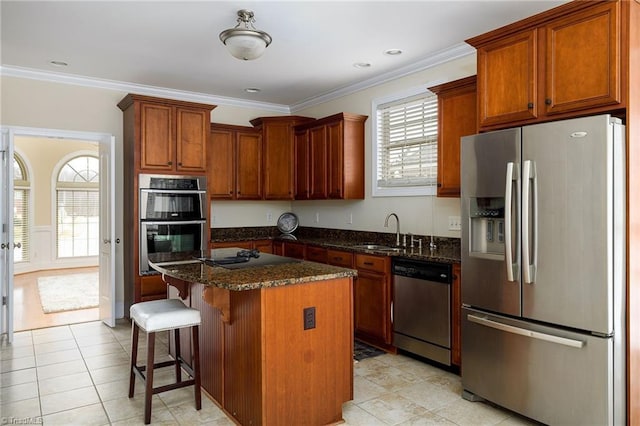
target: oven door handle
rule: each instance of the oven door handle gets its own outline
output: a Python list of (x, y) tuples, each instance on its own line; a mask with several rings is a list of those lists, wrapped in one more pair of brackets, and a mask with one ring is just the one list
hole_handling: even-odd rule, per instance
[(205, 224), (207, 220), (203, 219), (199, 220), (179, 221), (156, 221), (144, 220), (144, 219), (140, 222), (146, 225), (180, 225), (201, 224)]
[(167, 190), (143, 188), (140, 189), (141, 192), (161, 194), (179, 195), (190, 194), (206, 194), (206, 190)]

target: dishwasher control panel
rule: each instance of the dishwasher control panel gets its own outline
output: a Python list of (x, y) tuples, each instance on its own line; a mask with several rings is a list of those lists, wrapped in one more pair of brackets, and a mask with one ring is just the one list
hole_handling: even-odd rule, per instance
[(444, 283), (452, 283), (452, 265), (443, 263), (401, 258), (394, 258), (392, 265), (392, 274), (402, 276), (437, 282)]

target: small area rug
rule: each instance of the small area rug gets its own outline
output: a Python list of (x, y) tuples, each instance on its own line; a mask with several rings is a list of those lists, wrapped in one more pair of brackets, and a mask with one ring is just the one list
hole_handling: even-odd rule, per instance
[(39, 292), (42, 308), (45, 313), (50, 313), (98, 307), (99, 298), (99, 285), (98, 272), (84, 273), (77, 274), (41, 277), (37, 279)]
[(368, 358), (374, 357), (386, 353), (379, 349), (358, 341), (356, 340), (354, 343), (354, 359), (356, 362)]

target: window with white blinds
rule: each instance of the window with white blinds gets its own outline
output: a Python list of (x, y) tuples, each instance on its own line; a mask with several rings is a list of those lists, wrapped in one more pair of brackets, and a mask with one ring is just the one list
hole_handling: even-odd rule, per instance
[(28, 262), (30, 259), (30, 182), (28, 172), (24, 160), (16, 153), (14, 153), (13, 166), (14, 192), (14, 212), (13, 221), (14, 247), (14, 263)]
[(99, 161), (97, 157), (89, 156), (79, 156), (68, 161), (61, 169), (58, 175), (56, 186), (56, 193), (57, 257), (62, 258), (91, 256), (97, 256), (99, 248)]
[(376, 187), (378, 191), (378, 195), (386, 189), (400, 188), (409, 189), (405, 192), (395, 190), (390, 194), (399, 195), (415, 195), (434, 194), (437, 178), (437, 151), (438, 119), (437, 96), (427, 91), (418, 95), (378, 105), (376, 113), (377, 123), (376, 134), (376, 156), (377, 160), (376, 169)]

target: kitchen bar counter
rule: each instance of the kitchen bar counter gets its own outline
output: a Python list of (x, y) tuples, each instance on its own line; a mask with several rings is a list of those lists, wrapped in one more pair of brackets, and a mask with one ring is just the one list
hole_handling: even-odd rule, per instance
[[(251, 265), (252, 260), (237, 270), (206, 264), (198, 259), (203, 252), (151, 256), (150, 266), (163, 274), (163, 278), (169, 285), (169, 297), (179, 297), (186, 305), (200, 310), (202, 318), (200, 329), (200, 357), (202, 369), (202, 388), (236, 423), (244, 425), (322, 425), (342, 423), (342, 405), (353, 398), (353, 277), (357, 271), (309, 262), (263, 254), (257, 259), (270, 265)], [(204, 253), (205, 257), (222, 258), (236, 254), (240, 249), (217, 249)], [(183, 335), (180, 348), (183, 359), (191, 360), (190, 345)]]
[[(328, 265), (291, 259), (291, 262), (265, 265), (253, 265), (258, 259), (251, 259), (239, 269), (228, 269), (222, 266), (211, 266), (198, 259), (219, 259), (234, 256), (241, 248), (212, 249), (210, 252), (164, 253), (150, 255), (150, 264), (152, 268), (170, 277), (189, 282), (197, 282), (207, 286), (211, 286), (236, 291), (240, 291), (311, 282), (315, 281), (349, 277), (355, 276), (357, 271)], [(281, 258), (283, 257), (261, 253), (261, 258)]]

